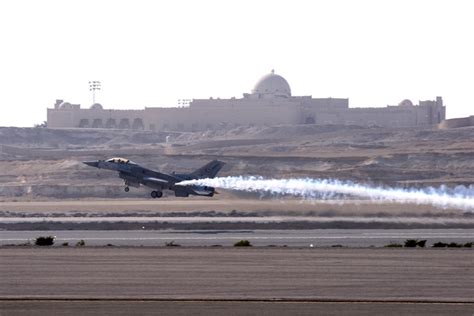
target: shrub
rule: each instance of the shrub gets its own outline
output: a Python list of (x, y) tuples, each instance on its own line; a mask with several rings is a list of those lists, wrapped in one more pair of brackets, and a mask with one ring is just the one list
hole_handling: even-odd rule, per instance
[(421, 240), (417, 242), (417, 246), (422, 247), (420, 248), (424, 248), (426, 244), (427, 240)]
[(407, 239), (404, 244), (404, 247), (416, 247), (418, 243), (418, 240), (416, 239)]
[(250, 242), (247, 240), (241, 240), (237, 242), (234, 245), (234, 247), (247, 247), (251, 246)]
[(446, 246), (449, 244), (442, 242), (437, 242), (433, 244), (433, 247), (438, 248), (448, 247)]
[(85, 246), (85, 241), (83, 240), (81, 240), (77, 242), (76, 245), (77, 247), (81, 247)]
[(173, 241), (165, 243), (166, 247), (180, 247), (180, 245), (175, 243), (176, 242)]
[(36, 238), (35, 244), (38, 246), (51, 246), (55, 243), (54, 242), (55, 237), (53, 236), (43, 236), (45, 237), (40, 237)]
[(454, 243), (456, 242), (452, 242), (448, 244), (447, 247), (454, 248), (458, 248), (462, 247), (462, 244)]
[(464, 247), (471, 248), (473, 247), (474, 242), (468, 242), (464, 244)]
[(66, 246), (65, 247), (69, 246), (69, 243), (68, 242), (64, 242), (63, 244), (62, 242), (62, 246)]
[(384, 247), (391, 248), (399, 248), (404, 246), (398, 243), (392, 242), (390, 242), (390, 243), (384, 246)]

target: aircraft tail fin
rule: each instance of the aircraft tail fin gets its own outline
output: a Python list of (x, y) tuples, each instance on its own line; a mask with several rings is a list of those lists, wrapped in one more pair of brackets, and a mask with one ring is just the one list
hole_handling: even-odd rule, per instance
[(210, 178), (214, 178), (221, 169), (225, 164), (226, 163), (217, 160), (213, 160), (207, 164), (192, 173), (191, 172), (191, 176), (196, 179)]

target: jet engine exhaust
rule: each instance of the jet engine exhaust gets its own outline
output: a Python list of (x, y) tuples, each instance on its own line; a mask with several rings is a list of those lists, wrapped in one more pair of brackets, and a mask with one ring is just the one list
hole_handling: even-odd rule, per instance
[(454, 188), (449, 188), (445, 186), (441, 186), (437, 188), (430, 187), (422, 189), (411, 189), (392, 187), (380, 187), (333, 179), (319, 179), (301, 178), (279, 179), (266, 179), (262, 177), (256, 177), (252, 176), (246, 177), (238, 176), (240, 177), (221, 177), (210, 179), (203, 179), (184, 181), (179, 183), (179, 185), (199, 185), (232, 190), (261, 193), (268, 193), (272, 195), (289, 195), (301, 197), (305, 199), (342, 199), (348, 196), (364, 198), (376, 201), (384, 201), (396, 203), (403, 203), (426, 204), (444, 208), (458, 208), (467, 211), (474, 212), (474, 186), (458, 186)]

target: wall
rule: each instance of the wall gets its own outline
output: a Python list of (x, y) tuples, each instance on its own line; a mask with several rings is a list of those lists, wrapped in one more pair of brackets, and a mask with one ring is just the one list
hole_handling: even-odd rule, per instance
[(433, 101), (421, 101), (419, 106), (390, 106), (382, 108), (349, 108), (348, 99), (327, 98), (321, 99), (314, 99), (310, 97), (270, 98), (258, 99), (245, 97), (241, 99), (203, 99), (193, 100), (189, 107), (173, 108), (146, 108), (142, 110), (113, 110), (68, 108), (48, 109), (48, 127), (55, 128), (101, 128), (142, 129), (160, 131), (194, 131), (216, 129), (225, 127), (230, 128), (238, 126), (266, 126), (286, 124), (328, 124), (392, 127), (404, 127), (427, 126), (435, 125), (445, 119), (445, 108), (440, 97)]
[(470, 116), (470, 117), (459, 118), (444, 120), (437, 126), (441, 129), (459, 128), (464, 127), (469, 127), (474, 126), (474, 116)]

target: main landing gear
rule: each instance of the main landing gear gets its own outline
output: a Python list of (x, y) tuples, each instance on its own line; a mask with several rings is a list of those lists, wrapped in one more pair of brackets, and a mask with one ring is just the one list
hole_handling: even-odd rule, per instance
[(128, 186), (127, 185), (124, 189), (125, 192), (129, 192), (130, 190)]
[(151, 193), (151, 197), (154, 198), (161, 198), (163, 195), (164, 194), (160, 191), (152, 191)]

